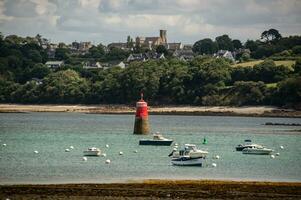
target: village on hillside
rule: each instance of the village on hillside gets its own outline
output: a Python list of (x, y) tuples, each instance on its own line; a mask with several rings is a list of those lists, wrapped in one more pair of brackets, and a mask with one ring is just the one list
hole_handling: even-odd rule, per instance
[[(155, 60), (166, 59), (167, 56), (173, 58), (178, 59), (182, 61), (191, 61), (197, 54), (193, 50), (193, 44), (184, 44), (181, 42), (168, 42), (167, 30), (160, 30), (158, 36), (145, 37), (143, 36), (137, 36), (134, 41), (129, 35), (126, 42), (114, 42), (107, 45), (108, 46), (101, 45), (104, 51), (108, 52), (113, 49), (116, 49), (128, 52), (127, 58), (121, 59), (114, 59), (106, 61), (101, 62), (96, 59), (88, 59), (82, 62), (83, 69), (106, 69), (113, 66), (118, 66), (122, 68), (127, 67), (130, 62), (139, 61), (144, 62), (152, 59)], [(58, 48), (64, 48), (68, 49), (71, 55), (84, 57), (89, 54), (89, 52), (93, 46), (91, 42), (72, 42), (71, 44), (67, 45), (63, 43), (56, 44), (54, 43), (49, 43), (47, 39), (39, 39), (43, 48), (47, 50), (49, 60), (45, 64), (50, 68), (56, 68), (60, 67), (64, 65), (64, 60), (57, 60), (55, 55)], [(221, 57), (229, 59), (230, 61), (234, 63), (238, 54), (246, 53), (250, 54), (250, 50), (243, 48), (239, 48), (232, 51), (221, 49), (216, 52), (211, 56), (217, 57)], [(157, 51), (160, 46), (162, 50)]]

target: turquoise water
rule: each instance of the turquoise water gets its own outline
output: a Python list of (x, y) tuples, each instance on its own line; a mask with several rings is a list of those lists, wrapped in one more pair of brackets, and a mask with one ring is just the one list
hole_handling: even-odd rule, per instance
[[(196, 116), (181, 116), (153, 115), (149, 117), (152, 131), (159, 131), (167, 137), (172, 138), (179, 144), (194, 143), (201, 149), (210, 151), (204, 167), (186, 167), (172, 166), (168, 155), (173, 147), (145, 146), (138, 146), (138, 140), (147, 136), (133, 135), (134, 115), (106, 115), (74, 113), (37, 113), (21, 114), (13, 113), (11, 114), (0, 114), (0, 184), (13, 183), (31, 183), (108, 182), (121, 182), (131, 180), (151, 179), (155, 178), (166, 179), (208, 179), (241, 180), (280, 181), (301, 181), (301, 127), (267, 126), (261, 125), (266, 122), (301, 123), (301, 119), (279, 118), (236, 117)], [(251, 139), (256, 143), (263, 144), (281, 154), (272, 160), (270, 156), (252, 155), (244, 155), (240, 152), (233, 151), (236, 145), (242, 143), (244, 139)], [(82, 161), (82, 151), (92, 146), (96, 146), (106, 153), (108, 157), (88, 157), (87, 163)], [(207, 145), (201, 144), (205, 135), (208, 141)], [(72, 145), (74, 149), (69, 152), (64, 151)], [(110, 159), (112, 164), (105, 164), (105, 159)], [(214, 155), (220, 155), (220, 160), (213, 159)], [(210, 166), (213, 162), (217, 164), (215, 168)], [(284, 150), (280, 149), (280, 145), (284, 145)], [(121, 150), (124, 155), (118, 155)], [(4, 142), (8, 146), (2, 146)], [(107, 143), (110, 147), (106, 148)], [(36, 149), (39, 153), (35, 154)]]

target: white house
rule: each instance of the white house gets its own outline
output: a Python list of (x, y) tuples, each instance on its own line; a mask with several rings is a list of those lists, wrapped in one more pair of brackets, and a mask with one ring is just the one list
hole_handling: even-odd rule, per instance
[(225, 58), (226, 58), (234, 62), (235, 62), (235, 61), (234, 57), (230, 51), (226, 50), (220, 50), (215, 54), (213, 55), (218, 58), (222, 57)]
[(85, 62), (83, 66), (84, 69), (99, 69), (104, 67), (98, 62)]
[(64, 61), (48, 61), (44, 64), (48, 67), (51, 68), (58, 68), (64, 65)]

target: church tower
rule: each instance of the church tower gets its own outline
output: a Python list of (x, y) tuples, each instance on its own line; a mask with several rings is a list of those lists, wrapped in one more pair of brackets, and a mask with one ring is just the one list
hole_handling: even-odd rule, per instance
[(160, 34), (161, 42), (164, 44), (168, 43), (167, 42), (167, 36), (166, 35), (167, 31), (165, 30), (160, 30)]

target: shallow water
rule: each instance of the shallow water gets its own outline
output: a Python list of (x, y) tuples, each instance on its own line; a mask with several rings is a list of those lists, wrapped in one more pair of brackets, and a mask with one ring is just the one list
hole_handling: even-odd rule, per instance
[[(168, 155), (173, 147), (145, 146), (138, 146), (139, 139), (152, 136), (141, 136), (133, 135), (134, 115), (112, 115), (69, 113), (34, 113), (24, 114), (12, 113), (10, 114), (0, 114), (0, 184), (15, 183), (37, 183), (106, 182), (121, 182), (131, 180), (151, 179), (155, 178), (166, 179), (209, 179), (242, 180), (277, 181), (301, 181), (301, 127), (269, 126), (261, 125), (266, 122), (300, 123), (301, 119), (283, 118), (237, 117), (151, 115), (150, 121), (152, 132), (159, 131), (166, 137), (174, 139), (178, 144), (193, 143), (203, 150), (208, 150), (209, 154), (204, 167), (184, 167), (172, 166)], [(237, 144), (242, 143), (246, 139), (252, 139), (254, 143), (263, 144), (281, 154), (274, 159), (263, 155), (244, 155), (234, 149)], [(108, 157), (88, 157), (87, 163), (82, 161), (82, 151), (92, 146), (96, 146), (106, 153)], [(206, 146), (201, 144), (205, 136), (209, 142)], [(72, 145), (74, 149), (69, 152), (64, 151)], [(110, 159), (112, 164), (105, 164), (105, 159)], [(213, 159), (214, 155), (220, 155), (220, 160)], [(217, 164), (215, 168), (210, 166), (213, 162)], [(283, 150), (279, 149), (281, 145), (285, 146)], [(118, 155), (121, 150), (124, 155)], [(7, 143), (6, 148), (1, 144)], [(107, 143), (110, 147), (106, 148)], [(35, 154), (36, 149), (39, 153)]]

